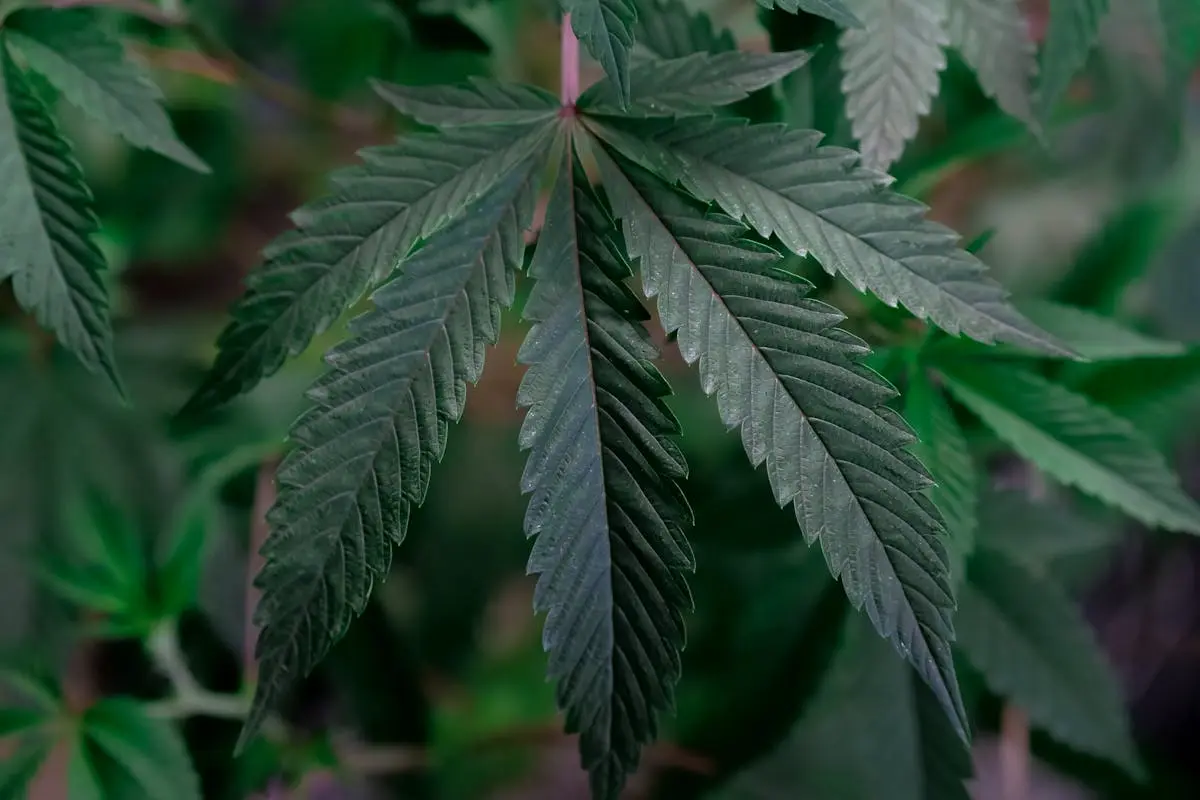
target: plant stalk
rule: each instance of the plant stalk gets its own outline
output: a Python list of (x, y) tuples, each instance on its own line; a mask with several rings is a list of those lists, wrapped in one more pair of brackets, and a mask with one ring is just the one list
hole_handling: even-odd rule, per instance
[(573, 113), (574, 107), (580, 93), (580, 62), (579, 43), (571, 24), (571, 14), (567, 13), (562, 16), (561, 29), (560, 72), (561, 76), (561, 89), (560, 96), (563, 108)]

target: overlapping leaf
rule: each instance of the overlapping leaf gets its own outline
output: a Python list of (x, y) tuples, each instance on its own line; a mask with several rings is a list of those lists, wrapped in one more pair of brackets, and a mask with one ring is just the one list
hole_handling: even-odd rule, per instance
[(682, 614), (692, 603), (683, 573), (694, 568), (691, 551), (683, 535), (692, 515), (676, 482), (687, 473), (683, 457), (668, 437), (678, 426), (663, 400), (670, 388), (649, 360), (658, 355), (641, 325), (647, 314), (623, 282), (631, 273), (616, 226), (588, 185), (580, 167), (568, 150), (549, 202), (547, 218), (529, 271), (536, 281), (524, 313), (534, 324), (518, 356), (528, 367), (517, 397), (529, 409), (519, 438), (530, 451), (521, 489), (531, 493), (525, 524), (527, 535), (536, 536), (527, 571), (539, 575), (533, 604), (547, 615), (543, 640), (569, 731), (579, 731), (582, 759), (597, 800), (614, 799), (638, 762), (640, 747), (655, 736), (657, 714), (671, 704), (684, 638)]
[(1186, 350), (1181, 343), (1156, 338), (1126, 327), (1118, 321), (1084, 309), (1043, 300), (1018, 303), (1018, 308), (1033, 322), (1054, 335), (1080, 355), (1090, 360), (1123, 359), (1180, 355)]
[(919, 118), (927, 114), (938, 89), (939, 74), (946, 64), (944, 48), (948, 43), (946, 31), (946, 0), (854, 0), (848, 4), (864, 22), (863, 28), (844, 30), (839, 40), (846, 112), (852, 124), (852, 132), (860, 144), (863, 163), (870, 168), (886, 171), (900, 156), (907, 141), (916, 135)]
[(1062, 355), (1071, 353), (1013, 309), (1004, 290), (987, 276), (985, 266), (976, 258), (958, 247), (958, 236), (945, 227), (924, 218), (925, 206), (887, 189), (885, 176), (856, 166), (857, 155), (846, 149), (818, 146), (821, 134), (773, 125), (749, 125), (738, 120), (690, 119), (676, 123), (599, 121), (585, 117), (586, 125), (628, 157), (670, 180), (678, 180), (698, 199), (716, 202), (734, 218), (746, 221), (763, 236), (777, 235), (792, 252), (812, 254), (829, 273), (844, 275), (858, 290), (869, 290), (889, 305), (899, 304), (953, 334), (964, 334), (983, 342), (1006, 341), (1045, 353)]
[(3, 74), (0, 96), (0, 216), (4, 221), (4, 236), (0, 244), (0, 280), (11, 276), (13, 291), (19, 304), (28, 311), (89, 369), (103, 374), (120, 390), (121, 385), (113, 353), (113, 341), (107, 293), (102, 276), (106, 267), (103, 255), (90, 238), (100, 227), (92, 209), (92, 197), (69, 143), (62, 136), (51, 114), (9, 54), (6, 36), (0, 39), (0, 68)]
[(705, 14), (692, 12), (682, 0), (647, 0), (639, 5), (639, 13), (635, 29), (635, 42), (659, 58), (675, 59), (696, 53), (715, 53), (731, 51), (737, 48), (732, 34), (727, 29), (715, 29), (711, 19)]
[(249, 277), (247, 290), (232, 310), (233, 319), (218, 339), (219, 355), (209, 375), (185, 408), (185, 415), (207, 410), (253, 388), (261, 379), (274, 373), (288, 357), (301, 351), (369, 288), (389, 275), (420, 238), (428, 237), (465, 212), (467, 205), (491, 189), (531, 154), (546, 146), (555, 125), (551, 122), (488, 128), (466, 128), (435, 135), (408, 135), (392, 146), (365, 149), (361, 154), (364, 165), (334, 173), (338, 192), (295, 213), (297, 228), (278, 239), (264, 253), (264, 264)]
[(1101, 21), (1108, 11), (1110, 0), (1057, 0), (1050, 4), (1048, 24), (1040, 53), (1040, 77), (1036, 99), (1039, 117), (1046, 120), (1078, 71), (1083, 67), (1099, 33)]
[(313, 405), (291, 428), (292, 448), (278, 469), (278, 499), (268, 516), (272, 532), (261, 551), (267, 562), (255, 581), (265, 592), (254, 617), (261, 628), (257, 649), (261, 678), (241, 742), (248, 741), (284, 689), (311, 670), (364, 607), (374, 584), (387, 576), (393, 546), (403, 539), (410, 507), (422, 503), (433, 463), (443, 455), (448, 425), (462, 414), (466, 383), (479, 380), (486, 345), (497, 340), (500, 306), (512, 303), (515, 269), (523, 251), (522, 233), (532, 215), (531, 177), (538, 161), (534, 157), (517, 166), (452, 224), (435, 233), (405, 264), (403, 272), (373, 294), (374, 309), (351, 323), (351, 338), (325, 356), (330, 369), (307, 393)]
[(777, 271), (779, 255), (744, 238), (746, 228), (726, 216), (710, 214), (647, 173), (627, 164), (624, 170), (602, 152), (598, 157), (607, 192), (622, 220), (630, 253), (641, 260), (646, 294), (656, 297), (665, 330), (676, 333), (680, 351), (687, 363), (699, 362), (703, 391), (715, 395), (724, 424), (739, 428), (749, 460), (756, 466), (764, 463), (778, 503), (794, 503), (797, 520), (808, 542), (820, 541), (832, 573), (840, 578), (853, 605), (867, 613), (877, 630), (913, 663), (961, 731), (967, 728), (950, 654), (952, 601), (941, 519), (922, 490), (931, 484), (928, 473), (907, 449), (914, 439), (905, 422), (884, 405), (896, 391), (859, 362), (869, 351), (864, 342), (835, 326), (845, 318), (836, 309), (806, 297), (811, 285)]
[(506, 84), (475, 78), (465, 84), (446, 86), (403, 86), (377, 81), (373, 81), (376, 92), (385, 100), (406, 115), (425, 125), (444, 127), (479, 125), (525, 125), (554, 118), (560, 109), (559, 99), (539, 88), (520, 84)]
[(122, 43), (108, 32), (100, 19), (89, 9), (46, 10), (29, 9), (16, 14), (12, 21), (11, 39), (32, 69), (46, 77), (69, 101), (105, 127), (137, 147), (153, 150), (194, 170), (208, 172), (208, 168), (200, 158), (180, 141), (162, 104), (162, 93), (146, 71), (128, 58)]
[(863, 24), (855, 12), (853, 0), (757, 0), (759, 5), (768, 9), (777, 8), (793, 14), (802, 12), (819, 16), (829, 19), (843, 27), (852, 28), (862, 28)]
[(1032, 722), (1079, 750), (1112, 759), (1134, 773), (1140, 771), (1119, 686), (1087, 623), (1068, 598), (1049, 582), (1030, 574), (998, 552), (984, 549), (972, 560), (957, 617), (962, 650), (995, 692), (1011, 699), (1029, 714)]
[[(631, 101), (626, 113), (638, 116), (672, 116), (706, 112), (713, 107), (737, 102), (757, 90), (771, 85), (807, 63), (812, 55), (806, 51), (774, 53), (750, 53), (746, 52), (698, 53), (675, 59), (644, 62), (631, 69), (630, 88)], [(604, 80), (588, 89), (579, 99), (578, 107), (585, 112), (607, 114), (621, 112), (616, 88), (610, 80)]]
[(984, 92), (994, 98), (1001, 109), (1028, 124), (1035, 124), (1032, 103), (1032, 80), (1037, 71), (1036, 48), (1030, 36), (1025, 16), (1018, 0), (948, 0), (947, 30), (950, 44), (960, 51), (967, 64), (973, 69)]
[(633, 29), (637, 16), (637, 10), (633, 0), (559, 0), (563, 11), (571, 15), (571, 26), (577, 37), (601, 66), (616, 88), (617, 98), (621, 105), (628, 104), (630, 93), (630, 52), (633, 46)]
[(948, 359), (937, 365), (950, 391), (1016, 451), (1051, 476), (1115, 506), (1148, 525), (1200, 533), (1200, 508), (1182, 491), (1179, 482), (1157, 450), (1127, 421), (1084, 397), (1031, 372), (1005, 365), (972, 363)]

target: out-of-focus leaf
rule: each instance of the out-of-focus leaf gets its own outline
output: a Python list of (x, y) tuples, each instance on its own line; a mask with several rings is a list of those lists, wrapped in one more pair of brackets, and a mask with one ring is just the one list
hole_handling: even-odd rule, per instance
[(1082, 68), (1098, 37), (1101, 20), (1109, 10), (1109, 0), (1056, 0), (1049, 4), (1049, 21), (1040, 52), (1040, 77), (1036, 99), (1039, 118), (1046, 121), (1077, 72)]
[(105, 698), (89, 708), (82, 720), (84, 737), (120, 767), (127, 777), (140, 788), (145, 798), (178, 798), (182, 800), (200, 800), (199, 782), (191, 764), (186, 746), (174, 727), (168, 722), (148, 716), (144, 704), (126, 698)]
[(1126, 327), (1118, 321), (1087, 310), (1045, 300), (1018, 301), (1015, 305), (1035, 324), (1054, 335), (1080, 355), (1091, 360), (1114, 360), (1179, 355), (1184, 352), (1184, 344), (1151, 337)]

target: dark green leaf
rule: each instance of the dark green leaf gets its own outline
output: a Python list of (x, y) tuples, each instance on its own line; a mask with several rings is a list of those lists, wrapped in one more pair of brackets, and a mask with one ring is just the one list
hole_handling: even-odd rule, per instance
[(571, 26), (577, 37), (601, 66), (608, 78), (615, 87), (618, 101), (623, 106), (627, 105), (630, 98), (630, 54), (633, 44), (633, 30), (637, 17), (637, 11), (633, 0), (559, 0), (563, 11), (571, 15)]
[[(134, 700), (122, 698), (106, 698), (91, 706), (83, 717), (83, 732), (86, 739), (120, 767), (127, 777), (141, 789), (141, 796), (148, 798), (178, 798), (182, 800), (197, 800), (201, 797), (199, 783), (191, 764), (186, 745), (174, 727), (168, 722), (148, 716), (144, 705)], [(105, 798), (113, 795), (105, 792)]]
[(757, 0), (758, 4), (764, 8), (769, 9), (776, 8), (794, 14), (802, 12), (819, 16), (829, 19), (843, 27), (852, 28), (862, 28), (863, 24), (851, 8), (854, 3), (841, 0)]
[(829, 273), (844, 275), (860, 291), (869, 289), (891, 307), (899, 303), (952, 334), (962, 333), (983, 342), (1006, 341), (1046, 353), (1069, 356), (1070, 352), (1011, 308), (1005, 290), (988, 278), (983, 263), (958, 247), (958, 236), (945, 227), (924, 218), (925, 205), (887, 190), (884, 175), (855, 166), (857, 156), (849, 150), (819, 146), (820, 133), (794, 130), (775, 125), (750, 125), (738, 120), (691, 119), (676, 123), (603, 123), (585, 118), (588, 126), (630, 158), (670, 180), (679, 180), (689, 192), (704, 201), (714, 200), (735, 219), (745, 220), (764, 237), (775, 233), (792, 252), (813, 255)]
[(28, 8), (13, 17), (11, 40), (20, 51), (31, 69), (43, 75), (71, 102), (106, 128), (123, 137), (136, 147), (153, 150), (192, 169), (207, 173), (209, 169), (200, 158), (178, 139), (162, 103), (162, 94), (147, 72), (128, 58), (122, 42), (107, 31), (99, 18), (89, 9), (48, 10)]
[(1002, 365), (973, 364), (947, 359), (938, 366), (949, 390), (1016, 451), (1051, 476), (1119, 508), (1148, 525), (1200, 534), (1200, 508), (1181, 490), (1179, 482), (1157, 450), (1125, 419), (1073, 392), (1029, 371)]
[(49, 718), (44, 712), (26, 708), (12, 708), (0, 707), (0, 740), (15, 734), (39, 726)]
[(181, 414), (193, 414), (208, 410), (253, 388), (259, 381), (277, 371), (287, 358), (300, 352), (372, 286), (382, 281), (408, 256), (413, 245), (460, 217), (470, 203), (491, 190), (529, 156), (546, 146), (554, 126), (551, 122), (537, 125), (455, 130), (437, 135), (407, 135), (392, 146), (363, 149), (363, 165), (333, 174), (338, 192), (294, 213), (297, 228), (281, 237), (264, 251), (264, 264), (248, 278), (247, 292), (232, 309), (233, 320), (218, 339), (219, 355), (209, 375)]
[(1063, 742), (1085, 752), (1111, 759), (1136, 775), (1141, 773), (1118, 681), (1086, 622), (1068, 598), (1050, 583), (1028, 573), (999, 552), (983, 549), (972, 559), (957, 618), (961, 648), (995, 692), (1010, 699), (1029, 714), (1032, 721)]
[(706, 14), (691, 11), (682, 0), (644, 0), (639, 6), (639, 16), (634, 30), (636, 43), (661, 59), (675, 59), (696, 53), (715, 53), (736, 50), (736, 43), (732, 34), (726, 29), (715, 29), (711, 20)]
[(469, 83), (451, 86), (405, 86), (373, 81), (376, 92), (386, 101), (406, 115), (425, 125), (444, 127), (479, 125), (526, 125), (553, 118), (560, 111), (560, 103), (554, 96), (536, 87), (514, 84), (505, 84), (474, 78)]
[(745, 450), (753, 466), (764, 463), (777, 503), (794, 503), (797, 521), (808, 542), (820, 541), (833, 576), (840, 577), (853, 606), (864, 609), (878, 630), (913, 662), (961, 732), (967, 727), (950, 654), (952, 601), (941, 519), (922, 491), (932, 483), (926, 471), (907, 449), (914, 439), (908, 425), (885, 405), (896, 391), (859, 362), (870, 351), (864, 342), (836, 326), (845, 318), (837, 309), (806, 297), (812, 285), (782, 272), (779, 255), (746, 239), (746, 227), (723, 215), (712, 214), (631, 164), (623, 170), (602, 151), (597, 154), (607, 193), (623, 223), (630, 254), (640, 259), (646, 294), (657, 298), (663, 328), (676, 335), (681, 355), (689, 364), (699, 361), (702, 389), (716, 398), (723, 423), (740, 429)]
[(0, 94), (0, 179), (0, 216), (4, 221), (4, 237), (0, 244), (0, 281), (10, 276), (17, 301), (90, 369), (105, 374), (119, 392), (123, 392), (113, 354), (113, 338), (106, 287), (103, 281), (104, 257), (91, 238), (99, 228), (92, 207), (92, 197), (68, 142), (63, 138), (47, 108), (12, 59), (5, 38), (0, 41), (3, 76)]
[(1109, 0), (1057, 0), (1049, 5), (1049, 19), (1040, 54), (1040, 78), (1036, 99), (1039, 115), (1043, 122), (1047, 120), (1077, 72), (1083, 67), (1098, 37), (1101, 21), (1109, 9)]
[(351, 338), (325, 356), (329, 369), (307, 393), (312, 406), (291, 428), (292, 448), (277, 471), (278, 499), (268, 516), (271, 532), (261, 552), (266, 562), (255, 582), (264, 592), (254, 617), (260, 628), (257, 650), (261, 676), (240, 744), (253, 736), (282, 693), (315, 666), (364, 608), (374, 585), (388, 576), (392, 549), (405, 535), (410, 508), (423, 502), (432, 466), (443, 454), (449, 423), (462, 415), (467, 383), (479, 380), (486, 346), (498, 338), (501, 307), (512, 303), (515, 269), (524, 253), (521, 233), (531, 220), (533, 201), (531, 182), (539, 160), (526, 158), (453, 223), (431, 236), (396, 276), (373, 294), (374, 309), (351, 323)]
[(1119, 529), (1088, 518), (1061, 503), (1036, 502), (1017, 491), (994, 491), (985, 493), (980, 500), (979, 529), (980, 541), (993, 550), (998, 550), (1038, 573), (1058, 559), (1097, 550), (1113, 543), (1120, 534)]
[(695, 566), (684, 532), (692, 516), (677, 482), (687, 474), (682, 455), (669, 437), (679, 426), (662, 399), (670, 393), (666, 381), (649, 360), (658, 355), (641, 324), (648, 315), (624, 283), (631, 273), (616, 226), (589, 186), (569, 147), (549, 202), (546, 221), (529, 272), (536, 281), (524, 313), (534, 323), (517, 357), (529, 367), (518, 392), (518, 403), (529, 408), (520, 436), (521, 447), (530, 449), (521, 489), (531, 494), (524, 527), (535, 538), (527, 572), (539, 575), (533, 604), (547, 614), (543, 641), (569, 731), (579, 732), (583, 765), (590, 773), (593, 798), (615, 799), (639, 760), (641, 746), (656, 737), (658, 713), (670, 707), (684, 640), (682, 613), (692, 605), (683, 574)]
[[(14, 753), (7, 753), (0, 763), (0, 800), (26, 800), (28, 797), (27, 788), (50, 753), (50, 743), (37, 738), (31, 738), (17, 746)], [(71, 799), (76, 800), (73, 793)]]

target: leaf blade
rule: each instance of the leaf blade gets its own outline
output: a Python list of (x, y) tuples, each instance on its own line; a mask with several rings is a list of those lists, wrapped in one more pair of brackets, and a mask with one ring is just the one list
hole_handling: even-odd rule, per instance
[(993, 98), (1001, 109), (1041, 132), (1033, 111), (1032, 81), (1038, 70), (1036, 50), (1018, 0), (949, 0), (947, 27), (949, 43), (961, 52), (965, 61), (973, 69), (984, 93)]
[(1187, 350), (1182, 343), (1155, 338), (1126, 327), (1118, 321), (1087, 310), (1046, 300), (1021, 301), (1016, 305), (1026, 317), (1061, 340), (1082, 356), (1093, 361), (1181, 355)]
[(676, 59), (696, 53), (713, 53), (733, 51), (738, 47), (731, 32), (723, 28), (715, 28), (710, 17), (703, 13), (691, 11), (682, 0), (648, 0), (640, 5), (638, 19), (634, 29), (636, 43), (661, 59)]
[(125, 771), (149, 797), (179, 797), (183, 800), (199, 800), (201, 796), (199, 783), (184, 742), (173, 725), (167, 722), (150, 717), (141, 703), (127, 698), (106, 698), (90, 707), (84, 717), (84, 735)]
[(843, 0), (757, 0), (759, 5), (767, 9), (778, 8), (789, 13), (796, 14), (802, 12), (826, 18), (843, 27), (850, 28), (862, 28), (863, 24), (849, 4)]
[(506, 84), (472, 77), (468, 83), (448, 86), (405, 86), (372, 79), (372, 86), (378, 95), (402, 113), (425, 125), (440, 127), (517, 124), (524, 125), (548, 120), (556, 116), (560, 108), (557, 98), (540, 88), (518, 84)]
[(575, 34), (601, 66), (615, 87), (618, 101), (623, 107), (628, 105), (630, 96), (630, 52), (633, 46), (633, 30), (637, 17), (636, 5), (631, 0), (559, 0), (563, 11), (570, 15), (572, 28)]
[(1099, 35), (1101, 21), (1108, 11), (1110, 0), (1060, 0), (1050, 5), (1048, 24), (1039, 56), (1040, 79), (1035, 98), (1039, 117), (1045, 122), (1077, 73), (1084, 65)]

